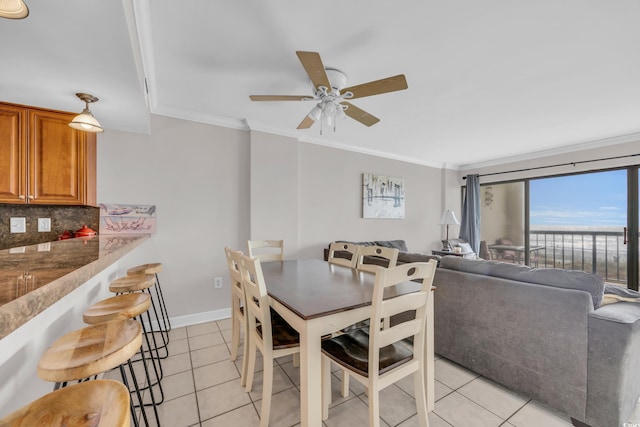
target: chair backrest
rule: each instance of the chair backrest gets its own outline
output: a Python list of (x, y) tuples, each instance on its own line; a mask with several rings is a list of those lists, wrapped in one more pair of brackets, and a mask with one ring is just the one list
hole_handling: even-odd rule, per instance
[(241, 273), (240, 272), (240, 259), (241, 251), (235, 251), (227, 247), (224, 248), (228, 267), (231, 284), (232, 310), (236, 311), (238, 315), (243, 316), (243, 314), (238, 312), (239, 308), (246, 305), (245, 300), (245, 294), (243, 289)]
[[(355, 268), (358, 258), (358, 253), (361, 247), (355, 244), (343, 242), (332, 242), (329, 247), (328, 262), (334, 264)], [(350, 258), (345, 258), (345, 256), (350, 256)]]
[(240, 270), (245, 296), (246, 307), (245, 311), (248, 319), (248, 331), (255, 331), (258, 324), (261, 324), (262, 340), (265, 345), (273, 342), (272, 335), (270, 308), (268, 297), (260, 260), (255, 258), (251, 258), (240, 253)]
[[(435, 259), (428, 262), (408, 263), (386, 269), (379, 269), (376, 275), (373, 294), (372, 307), (371, 325), (380, 325), (382, 319), (411, 310), (415, 310), (416, 314), (414, 318), (384, 329), (378, 328), (370, 328), (369, 349), (369, 375), (378, 375), (380, 348), (413, 337), (413, 360), (422, 363), (424, 354), (426, 311), (428, 300), (431, 296), (431, 289), (437, 265)], [(393, 290), (389, 290), (385, 296), (385, 290), (405, 282), (417, 280), (422, 279), (422, 286), (418, 291), (395, 296)]]
[(275, 261), (284, 261), (283, 244), (283, 240), (248, 240), (247, 242), (248, 256), (252, 258), (259, 258), (262, 262)]
[[(375, 273), (378, 267), (383, 267), (388, 268), (396, 266), (399, 252), (398, 248), (392, 248), (380, 246), (361, 246), (358, 251), (356, 266), (357, 270)], [(375, 261), (372, 263), (365, 263), (365, 261)], [(382, 264), (386, 259), (386, 262), (384, 266)], [(380, 261), (380, 263), (374, 262), (376, 261)]]

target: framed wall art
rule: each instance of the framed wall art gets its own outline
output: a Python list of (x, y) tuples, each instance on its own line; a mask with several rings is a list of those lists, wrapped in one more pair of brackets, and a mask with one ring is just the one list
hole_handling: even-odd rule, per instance
[(403, 219), (405, 216), (405, 180), (402, 178), (363, 173), (363, 190), (362, 194), (363, 204), (363, 218), (380, 218)]

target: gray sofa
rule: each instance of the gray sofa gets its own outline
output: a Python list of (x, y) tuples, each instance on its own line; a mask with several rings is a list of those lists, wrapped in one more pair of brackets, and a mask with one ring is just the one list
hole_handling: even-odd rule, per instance
[[(602, 305), (603, 295), (611, 285), (604, 285), (600, 276), (582, 272), (553, 269), (536, 269), (514, 264), (447, 256), (442, 258), (434, 280), (435, 291), (435, 352), (440, 355), (487, 378), (550, 406), (570, 416), (576, 426), (588, 425), (594, 427), (620, 427), (627, 421), (640, 395), (640, 304), (633, 302), (620, 302)], [(634, 298), (640, 294), (630, 292)]]
[[(381, 246), (393, 248), (397, 248), (399, 252), (397, 264), (402, 264), (412, 262), (427, 262), (431, 259), (435, 259), (438, 261), (442, 258), (437, 255), (432, 255), (415, 252), (409, 252), (407, 248), (405, 240), (366, 241), (358, 242), (339, 240), (334, 241), (337, 242), (351, 243), (363, 246)], [(374, 263), (387, 267), (386, 263), (380, 263), (375, 260), (375, 257), (371, 257), (365, 262)], [(328, 259), (329, 248), (330, 244), (324, 249), (324, 261)], [(337, 251), (336, 252), (336, 256), (349, 258), (349, 254), (343, 254)]]

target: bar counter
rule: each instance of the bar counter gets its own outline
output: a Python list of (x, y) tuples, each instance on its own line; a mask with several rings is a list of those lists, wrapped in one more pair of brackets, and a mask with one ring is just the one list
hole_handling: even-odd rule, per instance
[(101, 235), (88, 238), (76, 238), (11, 249), (0, 250), (0, 339), (5, 337), (83, 284), (149, 238), (148, 234), (136, 235)]

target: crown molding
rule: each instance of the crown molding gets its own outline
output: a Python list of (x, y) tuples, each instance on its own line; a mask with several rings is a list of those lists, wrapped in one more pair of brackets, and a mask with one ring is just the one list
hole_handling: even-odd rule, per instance
[(592, 149), (615, 145), (640, 141), (640, 132), (606, 138), (591, 140), (566, 146), (524, 154), (522, 155), (502, 158), (479, 163), (460, 165), (457, 170), (462, 171), (473, 170), (506, 164), (549, 157), (562, 154), (575, 153)]

